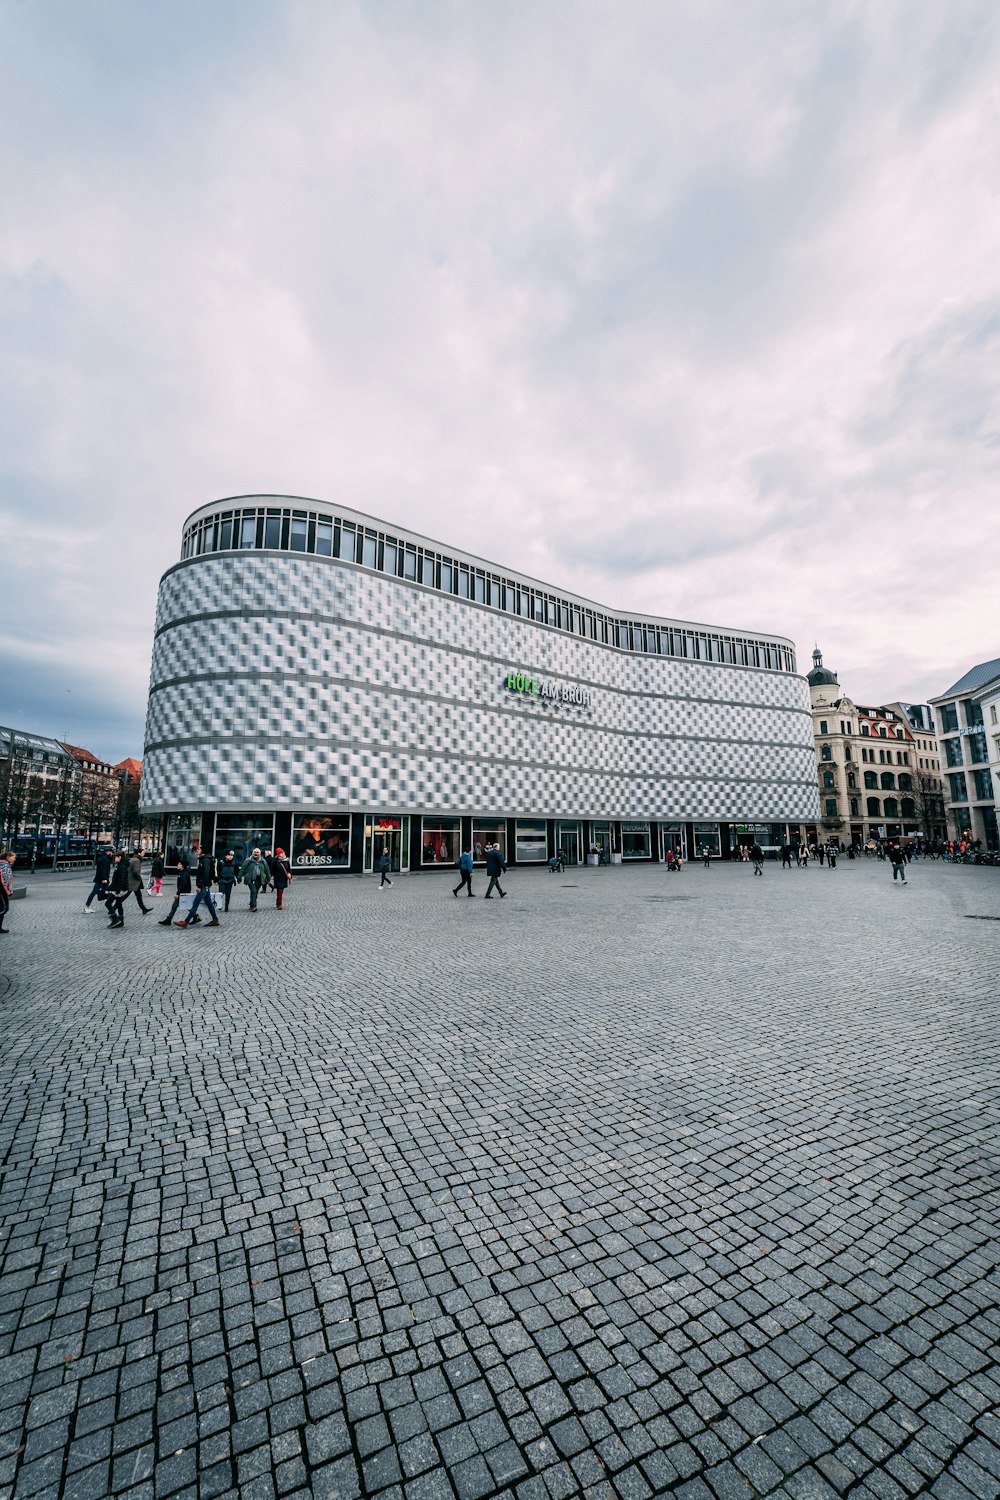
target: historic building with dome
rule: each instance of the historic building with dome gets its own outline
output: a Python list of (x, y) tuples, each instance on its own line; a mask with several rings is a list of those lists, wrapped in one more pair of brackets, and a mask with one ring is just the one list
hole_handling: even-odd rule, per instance
[(938, 753), (930, 714), (924, 705), (861, 706), (843, 692), (837, 673), (825, 666), (818, 645), (813, 652), (813, 667), (807, 675), (812, 708), (821, 817), (814, 836), (822, 840), (836, 838), (843, 844), (862, 844), (900, 838), (931, 841), (944, 837), (944, 817)]

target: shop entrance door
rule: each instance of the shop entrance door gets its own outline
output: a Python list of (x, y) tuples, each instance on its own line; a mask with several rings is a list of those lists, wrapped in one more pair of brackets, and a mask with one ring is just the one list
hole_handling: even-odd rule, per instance
[(674, 855), (682, 861), (686, 860), (686, 853), (685, 836), (682, 826), (661, 825), (661, 858), (665, 863), (668, 852), (672, 851)]
[(598, 860), (600, 864), (611, 865), (611, 822), (595, 822), (591, 824), (592, 834), (592, 841), (598, 852)]
[(409, 818), (405, 816), (369, 814), (366, 818), (364, 873), (373, 873), (378, 867), (378, 863), (384, 850), (388, 851), (391, 863), (390, 873), (407, 872), (409, 863)]
[(580, 822), (560, 822), (558, 826), (558, 845), (560, 855), (565, 866), (576, 866), (579, 862)]

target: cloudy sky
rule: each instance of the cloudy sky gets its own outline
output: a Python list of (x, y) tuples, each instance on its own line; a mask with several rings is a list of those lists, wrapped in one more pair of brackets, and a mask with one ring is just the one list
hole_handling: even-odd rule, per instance
[(0, 722), (66, 736), (114, 759), (140, 752), (157, 578), (178, 556), (182, 518), (205, 500), (245, 492), (285, 492), (344, 502), (615, 606), (788, 634), (805, 666), (815, 640), (857, 700), (923, 699), (1000, 649), (998, 477), (1000, 454), (1000, 12), (994, 0), (952, 0), (948, 6), (886, 0), (728, 0), (334, 3), (329, 0), (0, 0), (0, 556), (7, 597), (0, 621)]

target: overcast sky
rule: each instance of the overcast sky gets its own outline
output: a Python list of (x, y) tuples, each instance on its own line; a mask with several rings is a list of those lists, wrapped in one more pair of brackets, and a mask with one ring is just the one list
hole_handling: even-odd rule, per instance
[(0, 620), (0, 722), (67, 737), (113, 759), (140, 753), (157, 579), (178, 558), (182, 518), (202, 502), (242, 492), (284, 492), (345, 503), (615, 606), (791, 635), (804, 671), (815, 640), (857, 701), (922, 700), (1000, 649), (998, 477), (1000, 466), (1000, 11), (995, 0), (918, 3), (506, 0), (502, 4), (217, 0), (0, 0), (0, 555), (7, 598)]

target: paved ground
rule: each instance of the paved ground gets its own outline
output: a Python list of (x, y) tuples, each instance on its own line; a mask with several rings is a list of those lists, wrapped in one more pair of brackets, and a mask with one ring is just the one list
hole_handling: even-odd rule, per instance
[(38, 877), (2, 939), (4, 1252), (0, 1310), (0, 1496), (243, 1497), (560, 1500), (564, 1497), (910, 1496), (981, 1500), (1000, 1494), (998, 1042), (1000, 873), (921, 864), (903, 891), (882, 865), (843, 865), (835, 872), (712, 868), (512, 873), (506, 902), (452, 901), (446, 874), (403, 878), (381, 895), (372, 880), (296, 881), (286, 913), (233, 911), (219, 931), (165, 929), (129, 910), (124, 933), (80, 914), (80, 877)]

